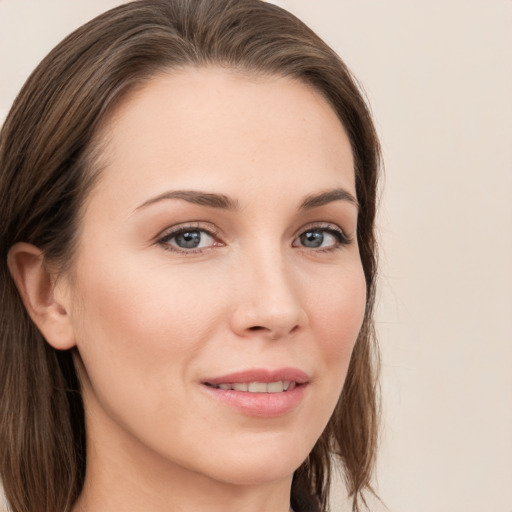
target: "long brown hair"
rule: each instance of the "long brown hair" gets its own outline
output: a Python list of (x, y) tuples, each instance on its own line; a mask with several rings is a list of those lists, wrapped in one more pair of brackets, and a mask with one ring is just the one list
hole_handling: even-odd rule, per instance
[(357, 234), (367, 287), (366, 316), (354, 350), (343, 391), (331, 419), (306, 461), (295, 472), (292, 487), (292, 506), (299, 507), (302, 500), (312, 497), (323, 511), (327, 506), (333, 457), (341, 463), (355, 511), (369, 488), (376, 453), (378, 406), (377, 382), (378, 356), (372, 322), (375, 293), (376, 257), (374, 226), (379, 158), (379, 145), (369, 111), (352, 75), (342, 61), (323, 41), (294, 16), (276, 6), (257, 0), (138, 0), (108, 11), (72, 33), (41, 62), (23, 87), (4, 124), (0, 137), (0, 473), (9, 505), (14, 512), (70, 511), (80, 492), (85, 478), (86, 450), (83, 405), (71, 351), (57, 351), (47, 344), (26, 312), (6, 264), (8, 249), (20, 240), (41, 248), (46, 260), (62, 268), (72, 260), (81, 206), (95, 177), (96, 136), (98, 128), (126, 93), (160, 71), (187, 66), (217, 65), (248, 72), (291, 77), (311, 85), (328, 99), (348, 134), (354, 156), (357, 196), (360, 206)]

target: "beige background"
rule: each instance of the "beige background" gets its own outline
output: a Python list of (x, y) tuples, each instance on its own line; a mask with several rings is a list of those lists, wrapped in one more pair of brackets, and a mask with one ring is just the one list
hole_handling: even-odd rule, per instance
[[(382, 250), (378, 323), (383, 355), (383, 384), (384, 410), (382, 444), (377, 479), (379, 493), (391, 512), (512, 512), (512, 22), (512, 0), (407, 1), (403, 0), (284, 0), (278, 3), (300, 16), (337, 50), (365, 86), (382, 140), (386, 167), (379, 221)], [(4, 117), (16, 93), (31, 70), (47, 51), (72, 29), (99, 12), (122, 2), (111, 0), (0, 0), (0, 119)], [(335, 497), (334, 511), (346, 510), (341, 496)]]

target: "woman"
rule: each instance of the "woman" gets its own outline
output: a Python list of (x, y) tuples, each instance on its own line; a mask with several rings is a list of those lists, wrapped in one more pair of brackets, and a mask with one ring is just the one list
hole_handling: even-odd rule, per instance
[(202, 510), (295, 511), (326, 510), (333, 461), (343, 468), (355, 511), (369, 486), (375, 454), (377, 414), (375, 352), (372, 324), (375, 272), (374, 219), (379, 146), (368, 110), (348, 70), (332, 50), (292, 15), (275, 6), (256, 0), (141, 0), (113, 9), (75, 31), (47, 56), (27, 81), (2, 128), (0, 155), (2, 285), (0, 474), (12, 511)]

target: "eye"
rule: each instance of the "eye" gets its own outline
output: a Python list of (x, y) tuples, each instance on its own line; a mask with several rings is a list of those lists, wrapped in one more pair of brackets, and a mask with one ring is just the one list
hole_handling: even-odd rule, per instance
[(216, 240), (215, 235), (204, 229), (201, 229), (189, 226), (176, 229), (166, 234), (158, 240), (159, 244), (163, 245), (166, 249), (171, 250), (185, 252), (194, 252), (211, 247), (222, 245)]
[(315, 227), (305, 231), (294, 241), (293, 246), (299, 246), (310, 249), (334, 249), (340, 246), (350, 243), (350, 240), (341, 229), (331, 227), (327, 228)]

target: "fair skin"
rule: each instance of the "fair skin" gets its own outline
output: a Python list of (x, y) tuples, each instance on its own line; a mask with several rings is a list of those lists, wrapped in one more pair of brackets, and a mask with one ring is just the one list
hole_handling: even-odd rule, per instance
[[(305, 459), (328, 422), (340, 394), (365, 308), (365, 281), (356, 240), (357, 210), (352, 153), (349, 141), (335, 113), (321, 95), (302, 83), (283, 78), (249, 76), (215, 68), (182, 70), (160, 75), (127, 97), (102, 132), (102, 176), (87, 199), (81, 221), (79, 242), (71, 270), (56, 280), (46, 272), (41, 253), (29, 244), (18, 244), (10, 252), (9, 265), (31, 315), (50, 344), (59, 349), (76, 348), (86, 414), (88, 450), (86, 483), (74, 511), (288, 512), (292, 473)], [(248, 380), (256, 387), (233, 390), (233, 382), (246, 386)]]

